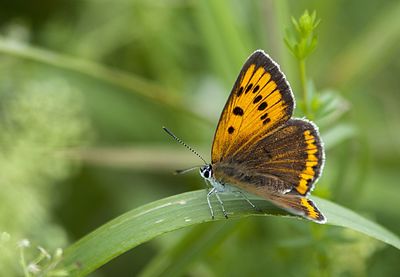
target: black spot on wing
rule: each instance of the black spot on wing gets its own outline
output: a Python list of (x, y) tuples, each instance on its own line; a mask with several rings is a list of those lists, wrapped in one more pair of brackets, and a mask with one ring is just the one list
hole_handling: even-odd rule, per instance
[(243, 92), (243, 87), (240, 87), (237, 93), (237, 97), (240, 97)]
[(249, 84), (246, 89), (245, 93), (248, 93), (251, 89), (253, 85), (254, 84)]
[(268, 106), (266, 102), (263, 102), (259, 105), (258, 110), (261, 110), (259, 111), (263, 110)]
[(263, 99), (262, 95), (258, 95), (258, 96), (254, 98), (253, 103), (255, 104), (259, 102), (260, 100), (261, 102), (262, 97)]
[(260, 86), (258, 85), (256, 85), (253, 90), (253, 93), (255, 93), (259, 90)]
[(266, 118), (263, 122), (264, 125), (270, 122), (272, 120), (270, 118)]
[(243, 109), (237, 106), (237, 108), (236, 106), (233, 110), (233, 113), (234, 115), (243, 116), (244, 112)]

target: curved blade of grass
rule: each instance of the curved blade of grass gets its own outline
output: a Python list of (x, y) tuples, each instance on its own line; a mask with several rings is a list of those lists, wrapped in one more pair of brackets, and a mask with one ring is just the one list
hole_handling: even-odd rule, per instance
[[(97, 229), (66, 249), (63, 264), (70, 269), (73, 276), (83, 276), (88, 274), (115, 257), (159, 235), (195, 224), (212, 221), (206, 201), (206, 190), (201, 190), (184, 193), (166, 198), (141, 206), (118, 217)], [(400, 249), (400, 239), (394, 234), (377, 224), (359, 215), (352, 211), (327, 200), (312, 197), (328, 219), (328, 224), (350, 228), (375, 238)], [(266, 201), (255, 196), (247, 195), (258, 208), (259, 212), (252, 209), (247, 202), (241, 198), (227, 193), (223, 198), (224, 203), (231, 219), (254, 215), (275, 215), (297, 217), (289, 214)], [(215, 220), (226, 220), (223, 216), (218, 203), (214, 201), (212, 202), (216, 215)]]

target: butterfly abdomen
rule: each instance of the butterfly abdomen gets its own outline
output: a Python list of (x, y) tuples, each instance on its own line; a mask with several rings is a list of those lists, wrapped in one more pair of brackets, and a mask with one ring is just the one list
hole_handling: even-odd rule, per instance
[(261, 174), (250, 170), (246, 171), (243, 171), (241, 165), (217, 163), (213, 165), (214, 177), (218, 182), (232, 185), (261, 196), (263, 197), (263, 191), (266, 190), (273, 192), (279, 193), (283, 193), (288, 192), (288, 186), (285, 182), (278, 178), (274, 176), (267, 174)]

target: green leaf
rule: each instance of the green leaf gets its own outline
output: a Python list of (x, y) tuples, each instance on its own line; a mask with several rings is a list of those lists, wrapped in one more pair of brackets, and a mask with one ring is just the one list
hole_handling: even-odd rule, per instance
[[(66, 249), (63, 262), (66, 267), (71, 269), (72, 276), (85, 276), (110, 260), (127, 251), (162, 234), (196, 224), (212, 221), (206, 199), (206, 190), (200, 190), (176, 195), (147, 204), (132, 210), (112, 220), (86, 236)], [(400, 239), (395, 235), (381, 226), (359, 215), (352, 211), (327, 200), (313, 197), (316, 203), (328, 219), (327, 224), (345, 227), (355, 230), (375, 238), (400, 249)], [(230, 218), (231, 219), (255, 215), (281, 215), (301, 219), (278, 208), (267, 201), (252, 195), (247, 195), (260, 211), (255, 211), (249, 204), (240, 197), (231, 194), (227, 194), (222, 197)], [(214, 200), (212, 204), (216, 213), (216, 220), (226, 220), (223, 216), (219, 204)]]

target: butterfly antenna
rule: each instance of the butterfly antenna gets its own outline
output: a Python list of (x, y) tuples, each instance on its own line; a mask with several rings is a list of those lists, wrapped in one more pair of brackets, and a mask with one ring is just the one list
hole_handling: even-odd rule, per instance
[(202, 166), (194, 166), (194, 167), (183, 169), (177, 170), (176, 169), (174, 173), (178, 175), (183, 174), (184, 174), (193, 170), (200, 168)]
[(202, 156), (191, 147), (184, 142), (170, 131), (170, 130), (165, 127), (162, 127), (164, 130), (166, 132), (174, 139), (178, 142), (184, 146), (197, 156), (206, 164), (208, 164)]

